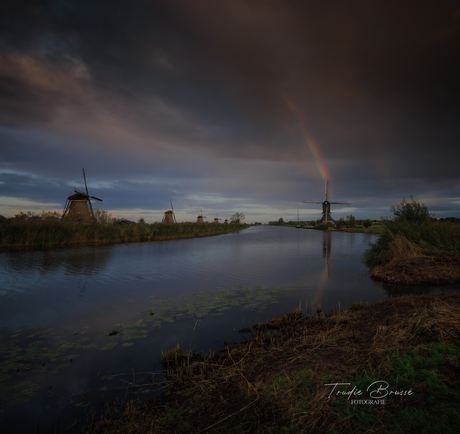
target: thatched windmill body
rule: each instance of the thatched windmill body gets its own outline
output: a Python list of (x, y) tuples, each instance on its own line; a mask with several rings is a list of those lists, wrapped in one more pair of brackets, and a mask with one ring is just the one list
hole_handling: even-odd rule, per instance
[(173, 223), (177, 223), (175, 216), (171, 199), (170, 200), (171, 206), (171, 210), (165, 212), (161, 223), (168, 224)]
[(219, 220), (223, 220), (219, 218), (218, 217), (218, 213), (216, 218), (214, 218), (214, 223), (219, 223)]
[(349, 204), (351, 203), (337, 202), (329, 202), (327, 198), (328, 194), (328, 187), (329, 181), (326, 181), (325, 194), (325, 201), (321, 202), (307, 201), (303, 201), (303, 203), (307, 203), (322, 204), (322, 215), (321, 224), (335, 224), (335, 222), (332, 218), (330, 214), (330, 205), (333, 204)]
[(85, 173), (85, 169), (83, 169), (83, 174), (85, 185), (86, 193), (74, 188), (75, 193), (67, 198), (63, 213), (61, 220), (65, 218), (74, 220), (80, 223), (93, 223), (95, 220), (93, 209), (91, 203), (91, 199), (93, 199), (102, 202), (102, 199), (89, 195), (87, 186)]
[(197, 223), (204, 223), (204, 218), (208, 218), (205, 216), (203, 216), (202, 210), (201, 208), (201, 213), (198, 217), (197, 215)]

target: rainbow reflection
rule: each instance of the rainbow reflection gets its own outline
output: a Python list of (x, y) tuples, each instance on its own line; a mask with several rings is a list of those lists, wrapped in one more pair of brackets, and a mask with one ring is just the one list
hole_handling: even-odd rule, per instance
[(316, 289), (311, 299), (311, 306), (315, 309), (321, 302), (322, 297), (327, 281), (329, 277), (329, 260), (331, 252), (331, 240), (329, 232), (323, 232), (323, 249), (324, 267), (319, 274), (317, 281)]

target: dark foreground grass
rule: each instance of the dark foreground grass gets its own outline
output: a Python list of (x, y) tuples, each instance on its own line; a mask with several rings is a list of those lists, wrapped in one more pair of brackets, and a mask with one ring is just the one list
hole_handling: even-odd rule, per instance
[(365, 262), (371, 269), (371, 275), (374, 279), (394, 284), (422, 285), (427, 284), (446, 284), (460, 282), (460, 223), (442, 222), (412, 223), (406, 222), (388, 222), (379, 238), (365, 253)]
[(162, 223), (125, 225), (113, 224), (95, 224), (89, 225), (68, 223), (53, 219), (23, 221), (0, 224), (0, 248), (43, 248), (59, 246), (98, 244), (107, 244), (167, 240), (200, 237), (219, 235), (247, 228), (250, 225), (240, 224), (193, 223), (161, 224)]
[(460, 425), (460, 344), (460, 294), (446, 296), (405, 297), (369, 306), (356, 304), (346, 311), (334, 313), (326, 318), (320, 316), (307, 319), (300, 309), (266, 323), (256, 325), (247, 341), (206, 356), (184, 352), (180, 346), (164, 354), (163, 361), (169, 387), (160, 397), (144, 403), (134, 402), (128, 403), (120, 416), (93, 424), (87, 432), (94, 433), (320, 433), (455, 433)]

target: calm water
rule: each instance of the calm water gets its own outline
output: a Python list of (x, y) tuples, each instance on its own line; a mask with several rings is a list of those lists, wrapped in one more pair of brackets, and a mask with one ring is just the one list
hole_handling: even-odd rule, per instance
[[(336, 233), (265, 226), (258, 226), (236, 233), (208, 238), (106, 246), (95, 246), (0, 253), (0, 422), (3, 432), (73, 432), (75, 420), (85, 422), (90, 408), (101, 410), (114, 400), (129, 398), (147, 399), (160, 392), (150, 386), (134, 388), (128, 383), (148, 384), (161, 379), (160, 353), (182, 342), (185, 347), (205, 351), (222, 349), (224, 340), (241, 340), (240, 329), (285, 313), (300, 306), (315, 309), (320, 303), (326, 312), (335, 307), (347, 308), (354, 302), (376, 302), (401, 294), (401, 289), (371, 282), (361, 257), (375, 235)], [(410, 288), (403, 291), (415, 293), (437, 291), (437, 288)]]

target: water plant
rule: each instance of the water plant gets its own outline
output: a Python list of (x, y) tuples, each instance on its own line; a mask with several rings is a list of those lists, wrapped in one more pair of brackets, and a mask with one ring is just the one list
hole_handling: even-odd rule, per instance
[(232, 309), (262, 311), (269, 305), (276, 302), (276, 296), (287, 289), (269, 289), (259, 286), (255, 288), (243, 287), (223, 287), (161, 300), (152, 296), (151, 307), (140, 313), (134, 321), (116, 324), (98, 333), (93, 332), (85, 326), (75, 331), (56, 331), (51, 328), (41, 327), (15, 331), (0, 335), (0, 403), (4, 401), (8, 405), (16, 405), (26, 402), (40, 389), (40, 385), (28, 381), (38, 373), (59, 372), (70, 367), (81, 353), (88, 351), (122, 351), (134, 345), (137, 340), (154, 336), (155, 332), (169, 323), (181, 320), (195, 320), (187, 352), (191, 354), (193, 341), (200, 319), (208, 315), (223, 315)]

